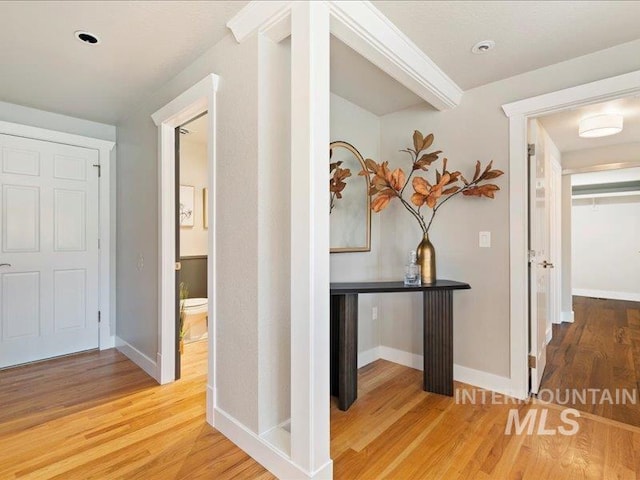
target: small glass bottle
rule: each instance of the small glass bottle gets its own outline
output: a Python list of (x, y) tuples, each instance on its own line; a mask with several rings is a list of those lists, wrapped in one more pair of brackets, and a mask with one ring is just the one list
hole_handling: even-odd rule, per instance
[(409, 263), (405, 266), (404, 286), (421, 286), (421, 278), (420, 265), (417, 264), (417, 255), (415, 250), (411, 250), (409, 258)]

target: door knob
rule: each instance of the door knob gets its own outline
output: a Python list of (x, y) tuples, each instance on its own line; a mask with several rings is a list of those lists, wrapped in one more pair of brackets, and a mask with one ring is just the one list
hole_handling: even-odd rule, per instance
[(0, 267), (11, 267), (12, 265), (8, 263), (0, 263)]
[(546, 260), (539, 264), (544, 268), (554, 268), (554, 266), (553, 264), (548, 262)]

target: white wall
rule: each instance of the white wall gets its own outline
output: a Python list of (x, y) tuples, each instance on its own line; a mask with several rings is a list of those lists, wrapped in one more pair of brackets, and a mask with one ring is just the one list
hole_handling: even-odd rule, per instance
[(117, 335), (154, 361), (158, 347), (158, 133), (150, 115), (209, 74), (214, 73), (221, 77), (217, 100), (217, 211), (211, 213), (217, 220), (216, 256), (217, 260), (217, 305), (215, 314), (217, 323), (217, 369), (218, 406), (250, 430), (258, 431), (258, 262), (258, 143), (258, 42), (255, 36), (239, 44), (229, 34), (161, 88), (145, 97), (132, 107), (118, 126), (118, 201), (120, 206), (118, 220), (118, 276)]
[[(380, 123), (380, 118), (372, 113), (354, 104), (335, 94), (331, 94), (330, 115), (330, 129), (331, 141), (345, 141), (355, 146), (364, 158), (379, 159)], [(379, 265), (381, 217), (372, 213), (371, 232), (371, 252), (331, 253), (331, 282), (352, 281), (374, 281), (379, 279)], [(373, 308), (378, 306), (378, 295), (359, 295), (358, 352), (366, 352), (378, 346), (380, 341), (379, 334), (378, 321), (372, 318)], [(346, 181), (361, 181), (356, 172), (352, 172), (352, 177)], [(367, 359), (363, 357), (358, 360), (361, 364)]]
[[(454, 293), (454, 361), (458, 365), (504, 377), (510, 376), (509, 259), (508, 153), (508, 121), (500, 106), (506, 103), (640, 69), (640, 57), (636, 54), (640, 41), (636, 41), (469, 90), (464, 93), (461, 105), (449, 111), (437, 112), (419, 106), (382, 117), (381, 127), (382, 139), (380, 157), (394, 165), (407, 165), (407, 158), (397, 150), (410, 145), (413, 129), (435, 133), (435, 147), (443, 150), (450, 162), (450, 167), (472, 174), (475, 160), (494, 160), (494, 167), (504, 170), (506, 174), (497, 181), (501, 188), (494, 200), (470, 198), (455, 198), (441, 211), (435, 221), (431, 237), (436, 249), (438, 277), (469, 282), (473, 290)], [(380, 318), (381, 344), (416, 354), (422, 354), (420, 297), (396, 294), (380, 297)], [(381, 231), (381, 278), (401, 279), (405, 253), (418, 244), (421, 234), (418, 225), (400, 205), (394, 204), (381, 213), (384, 222)], [(478, 248), (478, 232), (483, 230), (492, 232), (492, 248)]]
[(258, 284), (269, 287), (258, 289), (259, 407), (259, 420), (258, 433), (262, 434), (290, 418), (291, 380), (291, 324), (290, 291), (291, 263), (290, 258), (291, 218), (290, 197), (291, 181), (290, 177), (291, 137), (290, 133), (291, 103), (291, 49), (290, 42), (286, 41), (276, 44), (266, 37), (261, 37), (259, 41), (259, 89), (258, 190)]
[(640, 142), (636, 142), (602, 147), (563, 152), (563, 159), (562, 163), (563, 169), (577, 169), (594, 166), (615, 163), (625, 163), (640, 162)]
[(203, 219), (203, 189), (207, 187), (208, 172), (207, 159), (207, 144), (189, 141), (187, 136), (182, 136), (180, 144), (180, 184), (194, 186), (194, 227), (180, 227), (180, 256), (199, 256), (208, 254), (208, 230), (204, 228)]
[(573, 266), (573, 294), (579, 295), (640, 301), (640, 195), (631, 196), (599, 198), (594, 201), (590, 199), (574, 199), (572, 211)]

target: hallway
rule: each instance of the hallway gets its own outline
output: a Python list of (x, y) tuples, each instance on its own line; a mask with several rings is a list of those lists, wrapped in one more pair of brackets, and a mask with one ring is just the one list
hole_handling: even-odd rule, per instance
[[(547, 364), (540, 389), (561, 390), (560, 400), (564, 401), (566, 389), (609, 389), (615, 401), (615, 392), (625, 388), (628, 392), (636, 391), (636, 399), (640, 402), (637, 391), (640, 385), (640, 303), (624, 301), (600, 299), (573, 296), (573, 302), (576, 322), (553, 325), (553, 338), (547, 348)], [(632, 404), (613, 405), (607, 399), (597, 394), (598, 402), (576, 402), (570, 397), (566, 406), (624, 423), (640, 427), (640, 403)]]

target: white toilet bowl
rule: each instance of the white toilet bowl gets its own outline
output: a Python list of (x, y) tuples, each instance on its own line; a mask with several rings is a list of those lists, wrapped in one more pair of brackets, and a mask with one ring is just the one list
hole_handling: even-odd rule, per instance
[(184, 341), (187, 343), (203, 339), (207, 337), (208, 298), (189, 298), (182, 301), (182, 305), (185, 317), (184, 322), (184, 327), (185, 332)]

